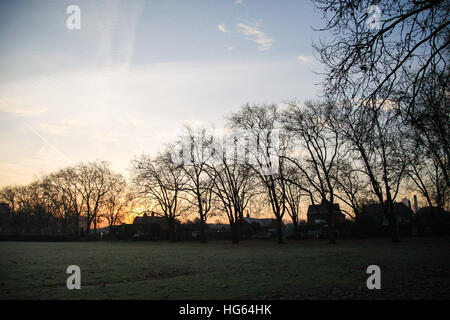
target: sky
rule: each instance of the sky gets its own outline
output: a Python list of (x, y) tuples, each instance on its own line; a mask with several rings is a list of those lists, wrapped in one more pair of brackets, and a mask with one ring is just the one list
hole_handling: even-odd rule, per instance
[[(312, 41), (318, 41), (322, 35), (311, 28), (321, 26), (320, 15), (309, 0), (288, 1), (250, 0), (159, 0), (107, 1), (15, 0), (0, 2), (0, 186), (29, 183), (37, 176), (83, 161), (107, 160), (113, 169), (127, 176), (130, 160), (142, 153), (155, 154), (174, 138), (186, 121), (223, 127), (226, 117), (246, 103), (278, 103), (295, 99), (301, 101), (318, 98), (321, 67), (313, 56)], [(73, 21), (73, 11), (66, 12), (70, 4), (80, 8), (80, 29), (68, 29), (67, 21)]]

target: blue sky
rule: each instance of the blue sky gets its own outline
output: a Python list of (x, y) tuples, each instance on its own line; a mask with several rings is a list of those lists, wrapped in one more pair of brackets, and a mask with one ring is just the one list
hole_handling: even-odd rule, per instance
[[(320, 65), (314, 60), (311, 42), (322, 36), (310, 28), (320, 26), (320, 15), (315, 13), (311, 1), (220, 0), (111, 1), (47, 1), (0, 1), (0, 149), (0, 185), (30, 182), (34, 176), (82, 161), (101, 159), (111, 162), (112, 168), (125, 173), (131, 159), (141, 152), (156, 153), (181, 127), (184, 122), (201, 122), (219, 127), (223, 126), (225, 117), (247, 102), (264, 103), (278, 103), (292, 99), (303, 101), (318, 97), (320, 77), (312, 71), (320, 71)], [(73, 3), (81, 8), (81, 30), (68, 30), (66, 8)]]

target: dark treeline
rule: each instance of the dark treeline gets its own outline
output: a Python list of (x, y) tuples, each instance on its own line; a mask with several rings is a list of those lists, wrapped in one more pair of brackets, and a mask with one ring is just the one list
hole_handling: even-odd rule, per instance
[(157, 156), (139, 155), (132, 162), (130, 180), (127, 184), (122, 176), (112, 172), (105, 162), (82, 163), (45, 176), (26, 186), (6, 187), (1, 190), (1, 199), (11, 207), (12, 219), (11, 224), (18, 231), (32, 226), (40, 230), (50, 228), (55, 218), (62, 223), (64, 232), (78, 234), (79, 218), (85, 219), (85, 232), (94, 231), (101, 220), (105, 218), (110, 226), (121, 223), (124, 216), (138, 206), (145, 211), (153, 211), (166, 218), (173, 241), (176, 221), (183, 216), (195, 214), (200, 225), (200, 240), (206, 242), (206, 225), (210, 217), (220, 215), (227, 219), (231, 227), (233, 243), (239, 243), (240, 223), (251, 206), (259, 206), (276, 219), (279, 243), (283, 243), (282, 219), (289, 218), (297, 231), (302, 204), (322, 204), (328, 208), (328, 233), (330, 243), (335, 243), (333, 204), (340, 203), (349, 219), (358, 222), (365, 204), (378, 203), (389, 222), (392, 241), (399, 242), (398, 221), (394, 209), (395, 202), (402, 195), (419, 194), (432, 210), (433, 225), (437, 225), (449, 202), (450, 133), (449, 68), (449, 46), (450, 38), (448, 1), (376, 1), (382, 14), (376, 24), (369, 23), (371, 1), (353, 1), (315, 0), (315, 5), (323, 14), (324, 27), (319, 30), (328, 32), (328, 40), (314, 44), (317, 56), (325, 68), (322, 97), (302, 104), (292, 101), (278, 105), (248, 104), (229, 116), (225, 130), (218, 132), (208, 126), (196, 127), (186, 125), (182, 135)]
[(112, 171), (106, 162), (97, 161), (89, 163), (81, 163), (75, 166), (61, 169), (53, 173), (45, 175), (24, 186), (11, 186), (3, 187), (0, 191), (0, 199), (9, 205), (10, 215), (7, 221), (2, 221), (2, 225), (8, 224), (18, 234), (24, 233), (47, 234), (82, 235), (90, 230), (96, 232), (97, 226), (102, 220), (107, 221), (110, 226), (120, 223), (125, 215), (129, 213), (134, 204), (134, 196), (130, 191), (123, 176)]

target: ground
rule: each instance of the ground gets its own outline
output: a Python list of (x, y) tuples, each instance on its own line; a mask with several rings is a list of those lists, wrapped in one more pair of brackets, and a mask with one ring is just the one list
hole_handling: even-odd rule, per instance
[[(193, 242), (172, 243), (166, 242), (41, 242), (0, 242), (0, 299), (450, 299), (450, 238), (404, 238), (401, 243), (394, 244), (387, 239), (341, 240), (335, 245), (329, 245), (326, 240), (310, 240), (290, 241), (282, 246), (270, 241), (248, 241), (235, 245), (222, 241), (214, 241), (204, 244)], [(66, 286), (66, 268), (70, 265), (78, 265), (81, 269), (81, 290), (68, 290)], [(368, 290), (366, 286), (367, 275), (366, 270), (369, 265), (378, 265), (381, 269), (381, 290)]]

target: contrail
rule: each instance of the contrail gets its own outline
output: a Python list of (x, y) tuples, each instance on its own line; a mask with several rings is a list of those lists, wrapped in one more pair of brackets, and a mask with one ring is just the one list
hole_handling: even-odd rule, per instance
[(58, 149), (50, 142), (39, 133), (28, 121), (25, 121), (26, 124), (34, 134), (40, 138), (44, 143), (48, 145), (59, 155), (67, 162), (67, 164), (71, 163), (70, 159), (63, 153)]

